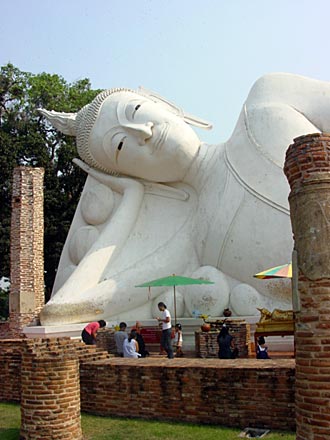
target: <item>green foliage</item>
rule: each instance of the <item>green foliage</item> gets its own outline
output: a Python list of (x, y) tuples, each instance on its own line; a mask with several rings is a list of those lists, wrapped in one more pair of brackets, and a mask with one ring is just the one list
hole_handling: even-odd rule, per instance
[[(109, 417), (101, 417), (84, 414), (82, 414), (82, 427), (84, 440), (127, 440), (127, 438), (133, 438), (136, 440), (156, 440), (160, 439), (165, 440), (175, 440), (179, 438), (187, 440), (236, 440), (241, 430), (228, 428), (219, 426), (200, 425), (181, 423), (161, 422), (149, 420), (133, 419)], [(13, 440), (19, 438), (20, 415), (19, 405), (4, 403), (0, 403), (0, 436), (1, 440)], [(283, 432), (271, 432), (265, 436), (265, 440), (294, 440), (296, 434)]]
[(10, 247), (11, 187), (13, 168), (20, 165), (36, 167), (43, 167), (45, 171), (44, 191), (45, 223), (45, 283), (48, 293), (52, 287), (60, 255), (85, 179), (84, 173), (72, 164), (72, 159), (77, 156), (74, 138), (64, 135), (51, 127), (47, 120), (40, 115), (37, 108), (45, 108), (51, 110), (70, 112), (75, 112), (91, 101), (101, 90), (91, 90), (91, 85), (88, 79), (79, 80), (71, 84), (67, 83), (61, 76), (47, 73), (35, 74), (21, 71), (10, 63), (0, 69), (0, 200), (1, 205), (0, 216), (0, 277), (10, 275), (9, 255)]
[(9, 292), (1, 288), (0, 289), (0, 322), (1, 320), (5, 320), (8, 318), (9, 314)]

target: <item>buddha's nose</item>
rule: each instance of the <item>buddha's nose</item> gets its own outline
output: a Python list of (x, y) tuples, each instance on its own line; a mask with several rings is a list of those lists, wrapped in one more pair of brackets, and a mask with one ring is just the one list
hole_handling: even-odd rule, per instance
[(130, 124), (128, 127), (126, 124), (126, 128), (133, 131), (134, 135), (138, 137), (139, 141), (138, 141), (140, 145), (144, 145), (148, 139), (152, 137), (153, 131), (152, 133), (152, 128), (154, 125), (152, 122), (148, 122), (144, 124)]

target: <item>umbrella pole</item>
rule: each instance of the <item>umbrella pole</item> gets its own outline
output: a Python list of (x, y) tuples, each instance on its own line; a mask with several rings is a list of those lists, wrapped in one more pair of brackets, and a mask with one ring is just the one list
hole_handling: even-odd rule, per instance
[(173, 286), (174, 288), (174, 310), (175, 322), (175, 326), (177, 322), (176, 323), (177, 319), (176, 308), (176, 294), (175, 285)]

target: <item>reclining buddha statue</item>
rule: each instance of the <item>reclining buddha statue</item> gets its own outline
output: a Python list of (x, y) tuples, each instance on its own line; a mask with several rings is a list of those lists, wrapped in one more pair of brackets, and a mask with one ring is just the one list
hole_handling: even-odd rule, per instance
[(41, 312), (41, 323), (45, 325), (66, 324), (102, 319), (111, 320), (147, 319), (153, 317), (160, 298), (171, 306), (173, 293), (165, 288), (140, 289), (135, 286), (146, 281), (173, 274), (212, 280), (212, 285), (177, 287), (177, 317), (192, 317), (196, 311), (213, 316), (221, 316), (223, 309), (229, 306), (235, 316), (258, 314), (257, 307), (291, 309), (291, 284), (286, 280), (268, 282), (254, 279), (252, 275), (266, 268), (290, 261), (293, 244), (288, 204), (289, 186), (282, 170), (286, 150), (296, 136), (330, 130), (330, 83), (289, 74), (266, 74), (256, 82), (249, 93), (231, 137), (218, 145), (209, 145), (200, 141), (193, 127), (210, 128), (210, 124), (185, 112), (159, 95), (146, 90), (112, 89), (103, 91), (90, 103), (75, 114), (40, 110), (55, 128), (76, 138), (78, 158), (74, 160), (88, 175), (64, 246), (51, 298)]

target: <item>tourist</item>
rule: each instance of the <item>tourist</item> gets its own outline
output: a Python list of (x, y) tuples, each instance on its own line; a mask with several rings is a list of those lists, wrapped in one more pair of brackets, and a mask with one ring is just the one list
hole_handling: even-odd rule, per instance
[(99, 320), (101, 321), (93, 322), (89, 323), (83, 330), (81, 335), (83, 342), (87, 345), (96, 345), (96, 341), (97, 331), (101, 328), (105, 327), (107, 323), (103, 320)]
[(161, 345), (165, 350), (169, 359), (170, 359), (174, 358), (173, 351), (171, 340), (172, 327), (171, 322), (171, 317), (170, 313), (167, 308), (167, 307), (163, 302), (159, 302), (158, 305), (158, 309), (162, 312), (162, 316), (155, 319), (159, 320), (157, 321), (162, 323)]
[(175, 348), (176, 352), (175, 357), (182, 357), (183, 355), (182, 348), (183, 342), (182, 329), (182, 325), (179, 323), (178, 322), (175, 326), (175, 331), (174, 336), (173, 345)]
[(128, 338), (125, 339), (123, 343), (123, 357), (126, 358), (138, 358), (141, 356), (139, 352), (138, 353), (139, 349), (137, 341), (137, 332), (134, 330), (132, 330), (129, 335)]
[(146, 357), (150, 355), (149, 351), (147, 349), (146, 351), (145, 343), (144, 339), (141, 333), (142, 326), (141, 322), (137, 321), (135, 325), (136, 326), (131, 329), (134, 330), (135, 330), (137, 334), (137, 340), (139, 348), (139, 352), (141, 355), (141, 357)]
[(225, 323), (222, 327), (222, 328), (217, 338), (217, 341), (219, 346), (219, 350), (218, 357), (221, 359), (232, 359), (235, 348), (234, 344), (234, 340), (233, 336), (229, 334), (229, 330)]
[(266, 344), (265, 343), (265, 339), (263, 336), (259, 336), (258, 338), (257, 349), (257, 356), (256, 354), (257, 359), (270, 359), (269, 355), (268, 354), (268, 348)]
[(127, 337), (128, 336), (126, 331), (127, 325), (125, 322), (121, 322), (119, 325), (119, 330), (115, 332), (114, 339), (115, 339), (117, 354), (118, 356), (123, 357), (123, 343), (124, 341)]

